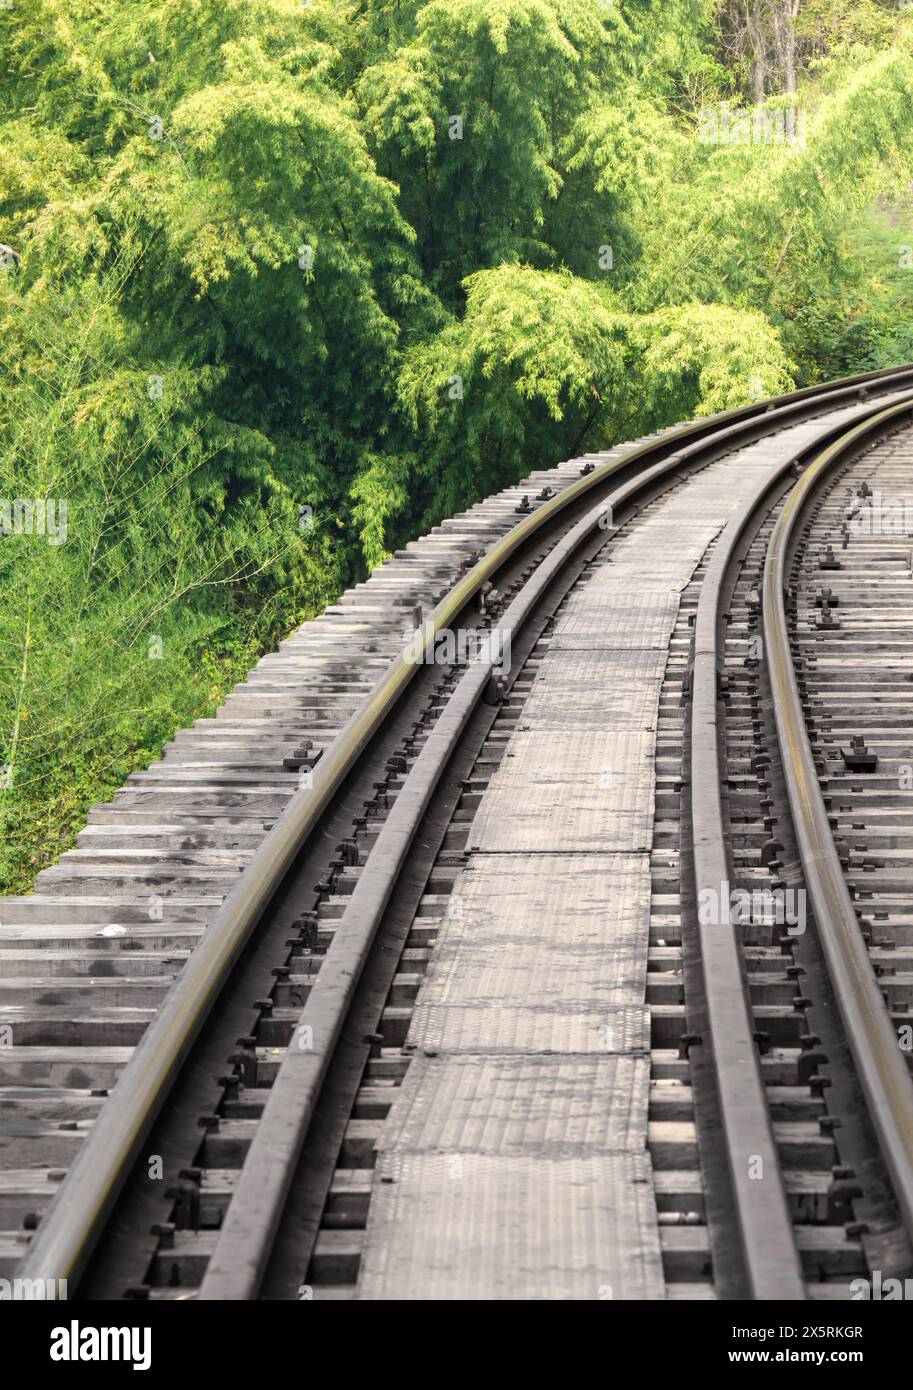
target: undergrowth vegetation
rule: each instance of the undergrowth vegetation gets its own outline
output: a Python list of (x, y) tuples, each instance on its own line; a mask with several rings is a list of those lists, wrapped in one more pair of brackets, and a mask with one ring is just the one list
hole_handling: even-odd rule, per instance
[[(790, 0), (790, 48), (743, 43), (742, 0), (180, 0), (15, 0), (0, 7), (0, 586), (0, 885), (22, 892), (71, 839), (90, 806), (151, 759), (174, 729), (210, 711), (257, 655), (413, 534), (532, 469), (672, 423), (820, 380), (913, 358), (909, 197), (913, 111), (913, 28), (904, 9), (876, 0)], [(776, 4), (758, 2), (754, 34)]]

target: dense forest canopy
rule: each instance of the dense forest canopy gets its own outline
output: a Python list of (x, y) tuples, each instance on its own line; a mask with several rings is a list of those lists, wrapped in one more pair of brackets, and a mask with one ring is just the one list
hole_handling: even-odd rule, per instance
[[(262, 650), (413, 534), (533, 468), (685, 418), (823, 379), (911, 359), (913, 28), (906, 0), (117, 0), (0, 0), (0, 476), (0, 817), (0, 881), (20, 890), (64, 845), (92, 801), (108, 794), (178, 726), (206, 712)], [(52, 501), (31, 519), (16, 500)]]

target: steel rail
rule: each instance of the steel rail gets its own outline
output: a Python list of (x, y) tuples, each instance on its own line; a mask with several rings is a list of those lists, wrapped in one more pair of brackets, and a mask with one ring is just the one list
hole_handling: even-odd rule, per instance
[[(498, 665), (496, 648), (472, 664), (455, 689), (403, 785), (360, 874), (294, 1031), (308, 1046), (286, 1050), (243, 1165), (199, 1294), (202, 1299), (237, 1300), (257, 1298), (292, 1178), (335, 1046), (386, 908), (435, 789), (442, 776), (459, 737)], [(680, 457), (649, 468), (602, 500), (560, 540), (498, 621), (497, 634), (513, 643), (573, 556), (605, 519), (645, 489), (680, 467)], [(617, 528), (606, 527), (606, 542)]]
[[(385, 911), (433, 793), (452, 754), (456, 742), (485, 689), (497, 663), (492, 656), (478, 659), (462, 678), (408, 776), (362, 870), (295, 1029), (307, 1046), (287, 1048), (249, 1149), (199, 1295), (216, 1301), (257, 1298), (293, 1175), (335, 1046)], [(753, 1214), (744, 1238), (754, 1276), (750, 1282), (755, 1298), (803, 1298), (804, 1290), (757, 1060), (750, 1011), (744, 993), (744, 1050), (755, 1064), (768, 1146), (753, 1138), (756, 1127), (743, 1076), (733, 1075), (732, 1110), (745, 1162), (739, 1165), (741, 1205)], [(602, 501), (557, 544), (498, 623), (498, 633), (513, 642), (558, 574), (610, 509), (618, 509), (673, 466), (665, 462), (646, 472)], [(766, 1172), (775, 1172), (782, 1205), (779, 1209), (770, 1184), (762, 1184), (770, 1201), (750, 1204), (759, 1184), (748, 1182), (748, 1155), (764, 1154)], [(730, 931), (735, 966), (713, 990), (721, 1009), (738, 1011), (732, 986), (740, 977), (740, 956)], [(759, 501), (754, 497), (726, 532), (721, 547), (729, 554)], [(718, 611), (721, 571), (716, 560), (703, 586), (716, 584)], [(801, 456), (800, 452), (775, 467), (779, 479)], [(727, 878), (721, 818), (717, 843), (723, 854), (723, 877)], [(732, 1043), (732, 1029), (719, 1030)]]
[[(716, 912), (697, 911), (697, 925), (706, 1014), (726, 1167), (734, 1199), (736, 1228), (746, 1288), (754, 1300), (801, 1300), (807, 1297), (760, 1065), (747, 977), (737, 927), (732, 920), (729, 890), (731, 874), (721, 795), (724, 773), (721, 751), (723, 728), (718, 692), (724, 608), (730, 598), (726, 580), (748, 528), (770, 496), (782, 490), (784, 476), (810, 452), (808, 446), (776, 464), (728, 524), (715, 549), (702, 585), (695, 622), (690, 730), (691, 766), (691, 843), (697, 904), (716, 902)], [(762, 1159), (763, 1182), (752, 1181), (750, 1159)], [(834, 440), (846, 435), (846, 423), (834, 427)], [(823, 439), (810, 448), (820, 450)]]
[[(717, 912), (696, 914), (706, 1014), (726, 1167), (734, 1199), (736, 1228), (746, 1288), (753, 1300), (805, 1300), (806, 1292), (762, 1075), (744, 959), (730, 905), (731, 872), (721, 793), (724, 777), (722, 749), (724, 727), (718, 695), (724, 615), (731, 591), (726, 579), (755, 517), (782, 490), (785, 476), (810, 453), (818, 453), (826, 442), (839, 442), (847, 433), (845, 422), (817, 442), (776, 463), (729, 522), (714, 551), (701, 590), (694, 631), (690, 733), (691, 763), (691, 844), (697, 902), (716, 902)], [(763, 1183), (750, 1179), (750, 1159), (762, 1159)], [(868, 420), (880, 412), (873, 406), (864, 417)]]
[[(743, 1276), (747, 1293), (753, 1300), (803, 1300), (806, 1295), (760, 1063), (739, 930), (732, 920), (729, 888), (731, 872), (724, 821), (721, 789), (725, 773), (721, 756), (723, 725), (717, 689), (721, 670), (720, 637), (727, 576), (743, 534), (770, 488), (796, 461), (796, 456), (779, 466), (730, 522), (717, 545), (703, 582), (695, 622), (690, 733), (691, 769), (691, 833), (700, 963), (721, 1137), (732, 1195), (740, 1259), (736, 1282)], [(752, 1180), (752, 1159), (761, 1161), (762, 1182)], [(707, 912), (707, 903), (716, 903), (716, 911)]]
[[(58, 1191), (16, 1272), (21, 1277), (66, 1280), (70, 1293), (76, 1289), (108, 1215), (175, 1080), (213, 1006), (262, 915), (347, 778), (408, 687), (419, 666), (412, 655), (399, 654), (318, 762), (311, 787), (296, 794), (265, 838), (224, 902), (128, 1061)], [(626, 452), (573, 484), (522, 521), (488, 551), (473, 568), (437, 605), (425, 626), (425, 650), (520, 548), (620, 471), (642, 461), (671, 454), (668, 463), (680, 462), (685, 451), (709, 449), (810, 413), (815, 413), (875, 384), (882, 388), (913, 377), (913, 366), (839, 381), (822, 388), (812, 387), (700, 421)]]
[(909, 403), (884, 410), (844, 435), (815, 459), (792, 491), (774, 530), (765, 565), (762, 594), (765, 650), (774, 698), (774, 714), (789, 798), (806, 888), (812, 905), (817, 930), (855, 1067), (906, 1230), (913, 1234), (913, 1085), (870, 961), (834, 842), (801, 706), (797, 680), (791, 656), (784, 595), (792, 537), (818, 487), (830, 471), (911, 412)]

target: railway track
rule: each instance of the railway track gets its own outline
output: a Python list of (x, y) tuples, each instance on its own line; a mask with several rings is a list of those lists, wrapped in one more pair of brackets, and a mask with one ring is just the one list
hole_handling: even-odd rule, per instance
[(257, 666), (216, 715), (175, 738), (160, 761), (92, 815), (76, 849), (40, 876), (34, 897), (0, 900), (0, 1138), (0, 1276), (66, 1281), (70, 1298), (427, 1298), (852, 1298), (856, 1281), (911, 1272), (913, 1124), (909, 792), (913, 786), (908, 667), (913, 506), (903, 512), (910, 473), (913, 368), (793, 394), (538, 473), (414, 543)]

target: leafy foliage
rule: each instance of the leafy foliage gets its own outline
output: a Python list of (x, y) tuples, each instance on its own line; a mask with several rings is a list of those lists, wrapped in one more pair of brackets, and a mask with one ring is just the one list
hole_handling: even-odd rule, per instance
[(701, 144), (701, 109), (744, 99), (745, 70), (725, 49), (726, 7), (713, 0), (215, 0), (18, 0), (0, 13), (0, 137), (0, 502), (66, 499), (66, 544), (31, 531), (0, 536), (0, 811), (4, 826), (0, 879), (18, 890), (64, 845), (92, 801), (109, 793), (178, 726), (208, 711), (257, 654), (420, 528), (539, 465), (810, 380), (910, 357), (910, 305), (905, 274), (913, 75), (910, 17), (873, 0), (801, 0), (795, 25), (801, 89), (784, 99), (806, 113), (805, 144)]

